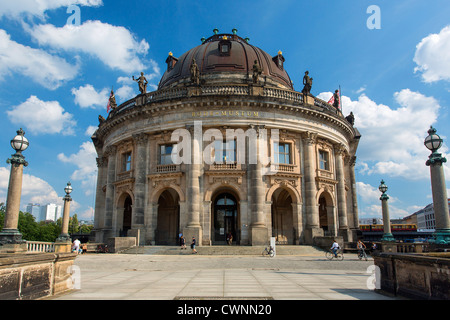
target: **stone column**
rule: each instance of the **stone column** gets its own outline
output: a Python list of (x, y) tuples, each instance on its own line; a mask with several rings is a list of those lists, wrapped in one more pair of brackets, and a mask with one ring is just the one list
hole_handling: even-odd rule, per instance
[(345, 153), (346, 153), (344, 146), (340, 144), (335, 147), (336, 171), (336, 177), (338, 182), (337, 189), (338, 211), (339, 224), (338, 235), (343, 236), (344, 241), (349, 241), (349, 234), (347, 214), (346, 194), (345, 185), (344, 162)]
[[(148, 138), (148, 134), (143, 133), (133, 135), (133, 138), (135, 141), (136, 146), (134, 160), (134, 176), (135, 180), (134, 191), (134, 197), (135, 203), (133, 204), (132, 219), (132, 229), (142, 229), (141, 233), (143, 232), (144, 220), (146, 192), (145, 193), (146, 185), (146, 171), (148, 159), (147, 152)], [(145, 236), (141, 234), (140, 240), (145, 241)]]
[(312, 244), (315, 236), (323, 236), (323, 231), (320, 227), (319, 222), (319, 218), (318, 203), (316, 203), (316, 198), (317, 190), (315, 178), (316, 177), (315, 168), (315, 146), (317, 137), (317, 133), (305, 132), (302, 136), (304, 144), (304, 174), (305, 202), (306, 224), (304, 231), (304, 239), (307, 244)]
[(267, 140), (262, 137), (261, 127), (256, 127), (257, 139), (257, 151), (256, 164), (249, 164), (251, 181), (251, 197), (252, 201), (251, 206), (250, 240), (252, 245), (264, 245), (268, 243), (267, 228), (265, 220), (264, 208), (265, 204), (265, 190), (262, 171), (263, 170), (262, 157), (263, 153), (261, 149), (267, 146)]
[[(388, 199), (389, 199), (388, 195), (384, 192), (383, 193), (380, 198), (380, 199), (382, 203), (382, 212), (384, 229), (384, 233), (381, 239), (381, 241), (386, 242), (395, 241), (395, 240), (391, 232), (390, 215), (389, 217)], [(384, 184), (384, 181), (381, 181), (382, 184)]]
[[(115, 187), (114, 183), (116, 179), (116, 160), (117, 146), (108, 146), (106, 149), (105, 154), (108, 158), (108, 163), (106, 175), (106, 183), (105, 206), (105, 212), (102, 227), (104, 231), (104, 236), (110, 236), (110, 232), (112, 228), (112, 223), (114, 207), (115, 199), (114, 193)], [(106, 239), (102, 239), (102, 241), (106, 241)]]
[(200, 123), (196, 121), (193, 127), (192, 126), (188, 128), (191, 134), (191, 163), (186, 166), (188, 169), (187, 175), (188, 179), (187, 190), (187, 224), (183, 230), (183, 234), (188, 245), (189, 243), (190, 245), (193, 235), (197, 241), (197, 245), (202, 245), (202, 235), (200, 221), (200, 169), (202, 157), (201, 158), (202, 148), (202, 130), (201, 121)]
[(352, 156), (354, 157), (351, 157), (349, 171), (350, 169), (350, 175), (352, 192), (352, 196), (353, 216), (353, 224), (355, 229), (359, 229), (359, 222), (358, 211), (357, 196), (356, 183), (355, 172), (356, 156)]
[(19, 252), (26, 251), (26, 244), (25, 240), (22, 240), (22, 235), (18, 229), (18, 224), (20, 205), (21, 192), (22, 188), (23, 167), (28, 165), (23, 156), (23, 155), (17, 153), (11, 157), (13, 158), (7, 160), (7, 163), (11, 163), (11, 169), (7, 196), (6, 209), (3, 229), (0, 233), (0, 249), (8, 247), (8, 250), (12, 252)]
[(101, 233), (102, 235), (101, 227), (104, 220), (105, 208), (105, 193), (103, 187), (106, 183), (107, 157), (100, 156), (96, 159), (98, 168), (97, 179), (96, 193), (95, 204), (94, 225), (95, 239), (96, 242), (102, 242)]
[(63, 215), (61, 233), (55, 242), (55, 252), (71, 252), (71, 240), (70, 236), (68, 232), (70, 215), (70, 201), (72, 201), (72, 199), (69, 194), (66, 194), (64, 198), (63, 197), (64, 203)]
[(447, 192), (443, 167), (442, 165), (448, 160), (436, 151), (429, 156), (429, 160), (427, 160), (426, 165), (430, 167), (431, 182), (434, 212), (435, 216), (435, 231), (433, 235), (433, 239), (436, 244), (450, 244), (450, 222), (448, 202)]

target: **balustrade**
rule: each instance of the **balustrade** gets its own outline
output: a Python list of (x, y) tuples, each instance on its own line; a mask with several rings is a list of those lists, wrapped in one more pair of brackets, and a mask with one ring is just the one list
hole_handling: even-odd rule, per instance
[(55, 243), (51, 242), (31, 241), (27, 241), (27, 252), (54, 252), (55, 248)]

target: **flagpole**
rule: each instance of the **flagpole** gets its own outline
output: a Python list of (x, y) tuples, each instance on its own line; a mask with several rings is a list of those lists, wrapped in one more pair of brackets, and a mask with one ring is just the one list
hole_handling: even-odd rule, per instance
[(339, 84), (339, 91), (340, 97), (339, 95), (340, 110), (342, 114), (342, 96), (341, 87)]

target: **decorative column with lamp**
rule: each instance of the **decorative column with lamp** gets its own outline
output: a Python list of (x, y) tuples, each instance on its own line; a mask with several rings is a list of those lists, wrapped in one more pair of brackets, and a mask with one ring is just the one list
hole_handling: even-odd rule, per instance
[(0, 251), (5, 250), (12, 253), (26, 251), (26, 242), (22, 239), (22, 235), (18, 229), (18, 225), (21, 193), (22, 189), (23, 167), (29, 165), (22, 154), (22, 152), (28, 148), (29, 144), (28, 140), (24, 136), (25, 132), (21, 128), (17, 131), (17, 135), (11, 140), (11, 147), (17, 152), (9, 159), (7, 159), (7, 163), (11, 164), (11, 169), (7, 196), (5, 217), (3, 229), (0, 233)]
[(380, 199), (382, 203), (382, 213), (383, 217), (384, 233), (381, 239), (381, 241), (386, 242), (395, 241), (395, 240), (391, 232), (390, 218), (389, 215), (388, 200), (389, 198), (386, 192), (388, 189), (387, 185), (385, 183), (382, 179), (379, 187), (379, 191), (382, 192)]
[(450, 222), (447, 191), (444, 174), (443, 164), (448, 160), (436, 151), (442, 146), (443, 142), (439, 135), (436, 134), (436, 129), (432, 127), (428, 131), (428, 136), (425, 138), (424, 145), (432, 152), (425, 164), (430, 167), (431, 183), (435, 221), (435, 231), (433, 235), (433, 241), (437, 244), (450, 244)]
[(56, 239), (55, 246), (55, 252), (71, 252), (71, 239), (68, 231), (70, 215), (70, 201), (72, 201), (70, 194), (73, 189), (69, 181), (64, 189), (66, 194), (63, 198), (64, 202), (63, 216), (62, 227), (60, 236)]

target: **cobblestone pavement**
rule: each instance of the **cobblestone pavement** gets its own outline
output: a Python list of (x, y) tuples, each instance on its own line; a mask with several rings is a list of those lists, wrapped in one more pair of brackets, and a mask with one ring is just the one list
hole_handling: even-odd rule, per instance
[(75, 285), (80, 288), (51, 299), (58, 300), (170, 300), (224, 299), (327, 300), (391, 300), (396, 299), (376, 292), (369, 287), (373, 284), (373, 260), (358, 261), (356, 254), (346, 254), (344, 261), (329, 261), (321, 254), (305, 256), (286, 256), (278, 255), (273, 258), (258, 256), (207, 256), (192, 254), (170, 255), (114, 254), (87, 254), (76, 257), (74, 272)]

